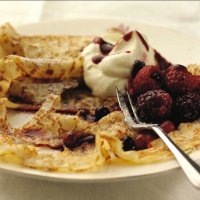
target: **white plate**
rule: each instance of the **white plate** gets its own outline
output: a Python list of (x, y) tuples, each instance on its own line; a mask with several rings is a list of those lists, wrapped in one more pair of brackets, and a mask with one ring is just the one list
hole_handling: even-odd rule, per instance
[[(95, 35), (101, 35), (107, 28), (118, 25), (122, 23), (129, 25), (131, 29), (137, 29), (148, 36), (150, 44), (169, 60), (174, 63), (177, 63), (185, 65), (193, 63), (200, 63), (200, 58), (199, 54), (200, 50), (200, 41), (193, 39), (170, 30), (159, 27), (156, 27), (135, 23), (131, 21), (107, 19), (69, 19), (71, 20), (52, 22), (46, 22), (34, 24), (30, 24), (16, 28), (22, 34), (62, 34)], [(64, 173), (46, 172), (14, 166), (7, 164), (0, 164), (0, 169), (6, 172), (37, 178), (48, 180), (67, 182), (100, 182), (121, 180), (128, 179), (133, 179), (145, 177), (174, 169), (179, 167), (175, 160), (171, 160), (169, 161), (144, 165), (110, 165), (104, 167), (97, 172), (88, 173), (76, 173), (68, 174)], [(196, 151), (191, 156), (196, 160), (200, 161), (200, 151)], [(13, 113), (10, 120), (12, 121), (14, 118), (19, 117), (17, 113)]]

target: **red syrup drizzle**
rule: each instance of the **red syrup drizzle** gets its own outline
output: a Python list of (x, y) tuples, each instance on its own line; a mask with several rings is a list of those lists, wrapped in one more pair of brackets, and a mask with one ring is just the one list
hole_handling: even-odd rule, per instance
[(136, 32), (138, 35), (141, 41), (145, 47), (147, 51), (149, 51), (149, 47), (147, 43), (141, 34), (137, 31)]
[(112, 45), (108, 43), (104, 43), (100, 45), (100, 49), (102, 54), (106, 55), (110, 53), (113, 48), (113, 45)]
[(133, 32), (132, 31), (128, 33), (123, 36), (123, 39), (127, 42), (131, 39)]
[(109, 43), (107, 43), (107, 42), (102, 39), (104, 38), (98, 37), (97, 37), (93, 39), (93, 43), (99, 44), (100, 46), (100, 50), (102, 54), (106, 55), (113, 49), (113, 45)]
[(95, 64), (99, 64), (102, 60), (104, 58), (103, 54), (104, 55), (108, 55), (111, 51), (113, 49), (113, 45), (103, 40), (104, 39), (100, 37), (96, 37), (93, 39), (93, 43), (98, 44), (99, 44), (99, 47), (101, 52), (103, 55), (98, 55), (94, 56), (92, 59), (93, 63)]
[(99, 64), (102, 60), (102, 59), (105, 57), (101, 55), (97, 55), (92, 57), (92, 62), (95, 64)]
[(154, 49), (155, 55), (154, 56), (161, 70), (166, 70), (170, 65), (171, 67), (172, 63), (168, 62), (162, 55), (155, 50)]
[(100, 45), (105, 42), (101, 37), (96, 37), (93, 39), (93, 43), (99, 44)]

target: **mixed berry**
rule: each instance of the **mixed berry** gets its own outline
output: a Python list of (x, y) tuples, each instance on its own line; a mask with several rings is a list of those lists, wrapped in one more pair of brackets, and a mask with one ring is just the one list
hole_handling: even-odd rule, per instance
[(95, 136), (89, 133), (83, 133), (69, 132), (65, 133), (67, 134), (62, 135), (62, 137), (63, 145), (71, 150), (72, 150), (80, 146), (85, 143), (90, 144), (94, 143), (95, 140)]
[[(172, 65), (165, 69), (161, 69), (155, 66), (149, 66), (139, 61), (136, 61), (134, 68), (128, 83), (128, 90), (136, 107), (137, 113), (141, 120), (148, 123), (156, 123), (160, 125), (166, 133), (174, 131), (181, 122), (190, 122), (196, 120), (200, 117), (200, 75), (192, 75), (187, 69), (187, 68), (181, 65)], [(128, 141), (124, 140), (123, 145), (124, 150), (129, 150), (133, 149), (137, 150), (149, 148), (152, 140), (156, 138), (153, 132), (147, 131), (139, 134), (133, 138), (132, 137), (133, 141), (128, 143), (128, 149), (126, 146), (127, 142)], [(132, 144), (132, 147), (129, 145)]]
[(129, 92), (133, 97), (137, 98), (140, 94), (144, 94), (146, 92), (150, 90), (156, 90), (161, 88), (163, 78), (162, 77), (162, 72), (158, 67), (154, 66), (149, 66), (147, 67), (143, 66), (138, 72), (135, 76), (134, 78), (129, 80), (129, 84), (128, 88)]
[(91, 112), (87, 109), (80, 109), (78, 113), (78, 116), (85, 120), (92, 122), (96, 122), (100, 120), (100, 119), (104, 117), (110, 113), (110, 110), (105, 106), (99, 106), (101, 107), (97, 107), (94, 114), (90, 113)]
[(192, 121), (198, 118), (200, 114), (200, 94), (197, 92), (189, 92), (185, 94), (181, 96), (180, 96), (175, 99), (175, 103), (176, 113), (181, 121)]
[(151, 122), (155, 123), (165, 119), (167, 119), (170, 114), (172, 109), (173, 101), (169, 93), (168, 93), (161, 89), (153, 89), (155, 90), (150, 90), (138, 96), (136, 104), (137, 112), (139, 116), (143, 121), (147, 122)]

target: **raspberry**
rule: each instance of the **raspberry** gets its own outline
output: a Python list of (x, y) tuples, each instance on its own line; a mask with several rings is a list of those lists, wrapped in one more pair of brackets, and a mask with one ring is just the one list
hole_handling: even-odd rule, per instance
[(171, 121), (167, 120), (163, 122), (160, 124), (160, 127), (167, 133), (169, 133), (175, 130), (175, 126)]
[(166, 92), (162, 90), (152, 90), (140, 95), (137, 99), (136, 107), (137, 111), (137, 112), (141, 119), (147, 122), (156, 122), (166, 118), (170, 114), (172, 105), (172, 99), (170, 95)]
[(165, 79), (166, 85), (169, 90), (174, 96), (184, 94), (187, 92), (195, 91), (200, 89), (200, 76), (196, 76), (187, 71), (187, 68), (181, 65), (174, 65), (176, 66), (171, 66), (166, 70)]
[(136, 150), (141, 150), (146, 149), (151, 147), (151, 142), (157, 138), (157, 136), (153, 134), (149, 131), (143, 131), (143, 132), (138, 134), (135, 138), (134, 141), (134, 145)]
[(145, 67), (144, 67), (139, 71), (134, 79), (129, 81), (128, 89), (130, 94), (136, 97), (143, 93), (144, 93), (150, 90), (160, 89), (162, 80), (162, 73), (160, 69), (158, 67), (154, 66), (147, 66)]
[(177, 97), (175, 101), (175, 109), (176, 113), (181, 121), (192, 121), (199, 118), (200, 116), (200, 94), (196, 92), (189, 92), (181, 96)]

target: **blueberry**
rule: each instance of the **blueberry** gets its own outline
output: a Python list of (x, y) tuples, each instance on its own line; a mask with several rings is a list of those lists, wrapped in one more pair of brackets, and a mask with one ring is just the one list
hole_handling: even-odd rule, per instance
[(126, 151), (134, 150), (135, 149), (134, 142), (133, 138), (127, 136), (123, 138), (123, 150)]
[(100, 107), (95, 110), (95, 121), (98, 121), (102, 118), (110, 113), (109, 109), (108, 108), (103, 106), (104, 107)]

